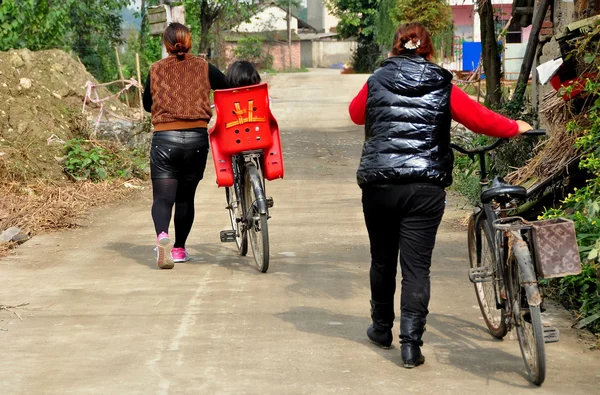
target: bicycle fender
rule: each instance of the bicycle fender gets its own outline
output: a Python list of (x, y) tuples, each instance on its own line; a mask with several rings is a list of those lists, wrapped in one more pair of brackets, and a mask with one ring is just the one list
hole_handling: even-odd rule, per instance
[(267, 214), (268, 207), (261, 181), (259, 178), (251, 176), (250, 179), (251, 185), (257, 198), (256, 205), (258, 210), (260, 214)]
[(521, 272), (522, 277), (520, 280), (520, 284), (525, 290), (529, 306), (538, 306), (541, 304), (542, 300), (538, 285), (537, 278), (529, 249), (526, 242), (521, 239), (520, 235), (516, 236), (513, 231), (513, 246), (512, 244), (513, 251)]

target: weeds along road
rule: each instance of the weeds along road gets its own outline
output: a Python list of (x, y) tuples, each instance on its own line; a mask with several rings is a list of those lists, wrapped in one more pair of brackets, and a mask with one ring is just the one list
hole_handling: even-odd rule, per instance
[[(150, 214), (151, 192), (146, 190), (135, 200), (95, 210), (81, 229), (38, 236), (20, 247), (14, 254), (0, 260), (0, 304), (30, 303), (17, 311), (22, 320), (7, 310), (0, 311), (0, 394), (260, 394), (354, 394), (375, 393), (468, 394), (519, 394), (532, 392), (515, 336), (499, 342), (487, 334), (467, 273), (466, 229), (460, 223), (469, 212), (450, 196), (434, 254), (432, 273), (432, 298), (424, 348), (427, 364), (412, 370), (403, 369), (397, 340), (398, 324), (394, 325), (395, 349), (381, 350), (368, 343), (365, 332), (369, 322), (369, 248), (355, 176), (364, 132), (349, 122), (346, 105), (366, 80), (366, 76), (342, 75), (338, 71), (321, 70), (304, 73), (275, 75), (269, 82), (273, 108), (281, 129), (287, 178), (268, 183), (267, 191), (276, 201), (269, 224), (272, 255), (270, 272), (261, 275), (252, 265), (251, 257), (237, 257), (234, 245), (219, 243), (219, 231), (230, 226), (223, 190), (216, 187), (212, 161), (198, 190), (196, 220), (188, 245), (193, 259), (166, 272), (156, 269), (153, 249), (154, 235)], [(543, 320), (561, 328), (561, 341), (547, 346), (548, 366), (547, 381), (535, 394), (579, 394), (598, 393), (600, 353), (588, 350), (568, 321), (565, 312), (551, 305)]]

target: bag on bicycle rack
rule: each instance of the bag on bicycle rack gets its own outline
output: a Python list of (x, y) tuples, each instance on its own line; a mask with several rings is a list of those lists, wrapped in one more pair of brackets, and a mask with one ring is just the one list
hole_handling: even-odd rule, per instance
[(264, 176), (268, 181), (283, 177), (284, 171), (279, 130), (278, 124), (271, 112), (267, 84), (262, 83), (252, 86), (214, 91), (214, 102), (216, 113), (216, 122), (209, 132), (210, 145), (214, 163), (218, 187), (225, 187), (232, 186), (234, 180), (231, 156), (242, 152), (262, 150), (263, 154), (262, 168)]
[(562, 218), (558, 218), (531, 222), (532, 226), (533, 245), (535, 252), (538, 274), (543, 278), (552, 278), (580, 274), (581, 272), (581, 264), (574, 225), (572, 221)]

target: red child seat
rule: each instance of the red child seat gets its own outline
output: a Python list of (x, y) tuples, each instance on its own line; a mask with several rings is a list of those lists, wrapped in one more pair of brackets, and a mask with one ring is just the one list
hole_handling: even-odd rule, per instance
[(278, 125), (270, 110), (270, 106), (267, 83), (244, 87), (214, 91), (214, 102), (216, 113), (216, 122), (209, 132), (210, 145), (213, 158), (218, 186), (223, 187), (233, 186), (233, 174), (231, 156), (246, 151), (262, 150), (264, 159), (262, 165), (264, 177), (268, 180), (283, 178), (284, 172), (279, 131)]

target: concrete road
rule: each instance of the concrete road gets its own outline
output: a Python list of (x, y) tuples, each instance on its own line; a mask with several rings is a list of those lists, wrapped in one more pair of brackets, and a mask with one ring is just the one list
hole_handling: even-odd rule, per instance
[[(434, 255), (431, 310), (423, 350), (427, 360), (424, 366), (411, 370), (402, 369), (399, 347), (381, 351), (367, 341), (365, 332), (369, 322), (369, 253), (355, 173), (361, 148), (362, 129), (351, 124), (347, 116), (347, 104), (364, 82), (367, 76), (340, 75), (338, 71), (323, 70), (275, 76), (270, 83), (274, 112), (281, 125), (287, 178), (268, 183), (268, 192), (276, 200), (269, 225), (272, 253), (271, 270), (263, 275), (254, 268), (250, 257), (238, 257), (233, 245), (219, 243), (219, 231), (228, 227), (223, 190), (216, 188), (211, 165), (198, 192), (196, 222), (188, 244), (194, 259), (165, 272), (155, 267), (149, 190), (135, 200), (94, 211), (81, 229), (34, 237), (14, 254), (0, 261), (0, 304), (30, 303), (16, 311), (23, 319), (7, 311), (0, 311), (0, 394), (356, 394), (377, 393), (462, 394), (475, 393), (498, 394), (581, 394), (600, 393), (600, 353), (589, 350), (578, 333), (569, 328), (568, 314), (554, 306), (543, 318), (562, 329), (561, 342), (547, 345), (548, 376), (545, 384), (539, 390), (528, 384), (516, 337), (509, 335), (503, 342), (492, 339), (486, 332), (467, 273), (466, 232), (460, 221), (469, 213), (450, 197)], [(393, 328), (397, 340), (398, 325)]]

